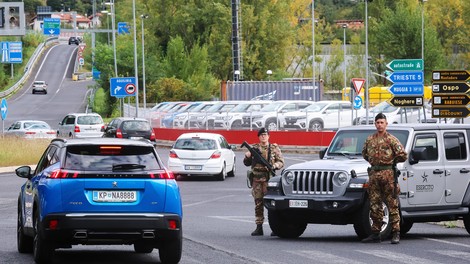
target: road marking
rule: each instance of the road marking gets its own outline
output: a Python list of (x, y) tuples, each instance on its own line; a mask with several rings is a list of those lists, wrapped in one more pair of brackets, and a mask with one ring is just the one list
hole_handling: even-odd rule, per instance
[[(255, 219), (253, 216), (210, 216), (208, 217), (224, 220), (234, 221), (237, 222), (250, 223), (250, 224), (254, 223)], [(266, 222), (263, 224), (267, 225), (268, 223)]]
[(364, 263), (366, 262), (355, 261), (349, 258), (340, 257), (340, 256), (333, 254), (326, 253), (321, 251), (311, 250), (307, 251), (284, 251), (286, 252), (306, 258), (312, 260), (314, 260), (314, 263), (324, 263), (345, 264), (359, 264)]
[(225, 199), (236, 196), (234, 195), (226, 195), (228, 196), (224, 196), (209, 200), (197, 202), (196, 203), (188, 204), (183, 205), (183, 207), (188, 207), (204, 204), (219, 200)]
[(358, 250), (358, 252), (360, 252), (364, 254), (376, 256), (377, 257), (386, 259), (394, 262), (395, 263), (403, 263), (410, 264), (408, 263), (419, 264), (437, 264), (441, 262), (436, 262), (432, 261), (429, 259), (425, 259), (411, 256), (406, 254), (402, 254), (400, 253), (388, 250)]
[(470, 245), (454, 242), (443, 240), (431, 238), (429, 238), (423, 237), (425, 238), (421, 238), (423, 239), (431, 241), (443, 243), (459, 246), (463, 247), (470, 248)]
[(432, 252), (434, 252), (441, 255), (448, 256), (454, 258), (461, 259), (466, 261), (470, 260), (470, 253), (461, 251), (449, 250), (436, 250)]

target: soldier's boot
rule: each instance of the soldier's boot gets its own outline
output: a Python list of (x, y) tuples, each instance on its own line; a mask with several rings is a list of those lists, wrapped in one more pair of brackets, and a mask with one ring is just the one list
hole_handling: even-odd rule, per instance
[(257, 226), (255, 230), (251, 233), (251, 236), (261, 236), (265, 235), (263, 233), (263, 228), (262, 224), (257, 224)]
[(392, 236), (391, 243), (392, 244), (399, 244), (400, 238), (400, 232), (394, 232)]
[(363, 239), (363, 240), (360, 241), (363, 243), (379, 243), (381, 242), (381, 238), (379, 233), (374, 233), (368, 236), (368, 237)]

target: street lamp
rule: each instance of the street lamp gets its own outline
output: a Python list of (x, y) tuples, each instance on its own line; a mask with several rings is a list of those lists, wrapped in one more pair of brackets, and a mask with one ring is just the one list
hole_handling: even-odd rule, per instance
[[(109, 5), (111, 9), (112, 31), (113, 46), (114, 66), (114, 77), (118, 77), (117, 66), (116, 46), (116, 42), (115, 25), (115, 15), (114, 4), (114, 0), (110, 0), (110, 2), (105, 2), (105, 5)], [(120, 108), (121, 114), (123, 117), (123, 101), (122, 99), (118, 99), (120, 100)]]
[(135, 88), (136, 110), (136, 117), (140, 116), (139, 115), (138, 111), (139, 107), (139, 94), (138, 77), (138, 73), (137, 54), (137, 46), (136, 33), (137, 35), (136, 28), (136, 17), (135, 12), (136, 14), (136, 9), (135, 0), (133, 0), (132, 8), (133, 18), (133, 28), (134, 34), (133, 38), (134, 44), (134, 61), (135, 75), (135, 79), (136, 81)]
[(271, 70), (267, 70), (266, 74), (268, 75), (268, 80), (270, 81), (271, 76), (273, 72)]
[(422, 59), (424, 63), (424, 3), (428, 1), (426, 0), (421, 0), (422, 2), (422, 24), (421, 45)]
[(235, 70), (234, 74), (235, 76), (235, 81), (239, 81), (240, 70), (239, 72), (239, 70)]
[(369, 66), (369, 61), (368, 40), (368, 1), (370, 0), (365, 0), (365, 50), (365, 54), (366, 74), (365, 90), (364, 92), (366, 111), (366, 119), (368, 123), (369, 117)]
[(314, 4), (314, 0), (312, 0), (312, 8), (311, 6), (312, 12), (312, 51), (313, 55), (312, 60), (312, 70), (313, 94), (313, 99), (314, 103), (316, 101), (315, 84), (315, 21), (315, 13), (314, 8), (315, 10)]
[[(342, 26), (343, 30), (343, 41), (344, 59), (344, 88), (346, 88), (347, 84), (347, 76), (346, 49), (346, 29), (348, 25), (345, 22)], [(338, 109), (338, 127), (340, 127), (340, 113), (341, 109), (339, 107)], [(351, 120), (353, 120), (353, 104), (351, 104)], [(352, 94), (351, 91), (352, 91), (352, 87), (350, 87), (350, 94)], [(353, 103), (353, 100), (350, 101)], [(352, 95), (351, 98), (352, 100)]]
[(109, 27), (109, 15), (112, 15), (106, 10), (102, 10), (101, 13), (106, 15), (106, 20), (108, 33), (107, 31), (108, 46), (110, 44), (110, 40)]
[(149, 16), (147, 14), (143, 14), (140, 16), (142, 20), (142, 61), (143, 81), (143, 106), (145, 111), (146, 109), (146, 84), (145, 79), (146, 81), (145, 74), (145, 59), (144, 40), (144, 19), (147, 19)]

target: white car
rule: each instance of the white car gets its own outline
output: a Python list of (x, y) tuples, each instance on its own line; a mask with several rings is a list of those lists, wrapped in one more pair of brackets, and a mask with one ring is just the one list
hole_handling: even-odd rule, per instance
[(46, 122), (37, 120), (21, 120), (17, 121), (10, 126), (6, 132), (5, 130), (5, 136), (13, 136), (20, 137), (28, 139), (34, 139), (38, 138), (51, 139), (56, 138), (56, 131), (51, 128)]
[(352, 104), (348, 101), (330, 100), (316, 101), (311, 105), (299, 111), (285, 113), (284, 116), (287, 128), (304, 129), (308, 129), (310, 131), (321, 131), (324, 129), (336, 129), (339, 127), (349, 126), (354, 124), (353, 120), (358, 116), (360, 116), (366, 111), (362, 108), (357, 110), (352, 110)]
[[(385, 101), (378, 104), (369, 110), (369, 122), (366, 122), (366, 115), (364, 114), (358, 118), (358, 124), (374, 124), (374, 120), (375, 116), (379, 113), (383, 113), (387, 117), (387, 121), (389, 124), (410, 123), (417, 123), (421, 122), (420, 119), (423, 119), (423, 107), (397, 107), (392, 105), (386, 101)], [(427, 114), (427, 117), (431, 117), (431, 113), (426, 110)]]
[(236, 157), (234, 152), (235, 146), (231, 146), (222, 135), (213, 133), (185, 133), (178, 137), (170, 151), (167, 166), (176, 176), (188, 177), (193, 176), (215, 176), (216, 179), (222, 181), (228, 176), (232, 177), (235, 176), (236, 164)]
[(39, 93), (47, 94), (47, 86), (48, 86), (46, 82), (44, 81), (34, 81), (32, 85), (32, 94)]
[(70, 113), (59, 123), (59, 127), (57, 131), (57, 137), (81, 138), (102, 137), (105, 126), (102, 118), (99, 114), (95, 113)]
[(219, 113), (213, 115), (214, 119), (214, 129), (242, 129), (243, 118), (242, 120), (244, 114), (254, 112), (260, 111), (263, 107), (273, 102), (271, 101), (267, 101), (256, 100), (252, 101), (242, 102), (227, 112)]

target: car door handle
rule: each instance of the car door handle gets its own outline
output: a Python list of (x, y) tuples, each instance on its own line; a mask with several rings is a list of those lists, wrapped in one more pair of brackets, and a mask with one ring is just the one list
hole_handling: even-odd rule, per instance
[(437, 169), (433, 171), (433, 174), (442, 174), (445, 172), (442, 170)]
[(469, 170), (465, 168), (464, 168), (460, 170), (460, 173), (469, 173), (470, 171), (470, 170)]

